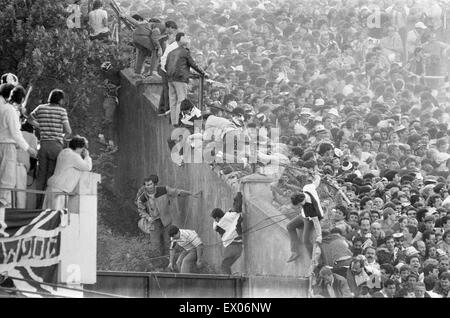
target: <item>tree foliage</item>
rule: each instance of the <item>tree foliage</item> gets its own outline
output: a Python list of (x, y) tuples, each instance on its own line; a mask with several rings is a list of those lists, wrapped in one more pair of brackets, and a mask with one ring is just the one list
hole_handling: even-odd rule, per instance
[(0, 0), (0, 5), (5, 9), (0, 12), (0, 54), (2, 58), (0, 64), (0, 72), (12, 72), (17, 74), (22, 84), (33, 85), (34, 89), (30, 100), (30, 110), (39, 104), (46, 101), (49, 92), (55, 88), (63, 89), (68, 97), (67, 107), (69, 115), (76, 132), (90, 137), (95, 136), (103, 129), (102, 106), (104, 79), (101, 74), (100, 65), (106, 61), (110, 61), (115, 69), (119, 70), (129, 66), (132, 47), (126, 44), (118, 45), (114, 42), (108, 43), (97, 41), (90, 41), (87, 30), (75, 31), (67, 29), (66, 20), (67, 14), (64, 10), (63, 1), (43, 0)]
[[(122, 198), (114, 190), (114, 177), (116, 166), (114, 152), (106, 151), (98, 140), (98, 135), (110, 129), (110, 123), (104, 120), (103, 100), (106, 94), (105, 87), (106, 81), (100, 69), (101, 64), (106, 61), (110, 61), (114, 69), (118, 71), (129, 66), (132, 55), (132, 46), (128, 45), (129, 41), (125, 33), (122, 44), (91, 41), (86, 29), (76, 31), (67, 29), (66, 22), (67, 14), (64, 9), (64, 1), (54, 0), (0, 0), (0, 74), (11, 72), (17, 74), (22, 85), (26, 87), (32, 85), (33, 89), (27, 108), (29, 112), (39, 104), (46, 102), (49, 92), (56, 88), (63, 89), (67, 96), (66, 106), (74, 133), (86, 136), (90, 141), (90, 151), (94, 161), (94, 171), (102, 175), (102, 183), (98, 191), (99, 223), (112, 228), (122, 228), (124, 224), (127, 229), (134, 229), (127, 234), (132, 235), (139, 234), (135, 219), (125, 218), (121, 211), (135, 207), (124, 207)], [(129, 240), (102, 228), (99, 233), (99, 267), (104, 268), (109, 263), (108, 269), (141, 270), (151, 270), (153, 265), (144, 266), (150, 253), (141, 249), (149, 244), (142, 238)], [(132, 258), (137, 260), (130, 262), (124, 253), (134, 245)], [(139, 250), (144, 254), (138, 258)]]

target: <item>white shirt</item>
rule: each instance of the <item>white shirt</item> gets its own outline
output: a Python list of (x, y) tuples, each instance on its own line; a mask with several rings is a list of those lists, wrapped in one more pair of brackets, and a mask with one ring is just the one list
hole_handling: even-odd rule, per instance
[(14, 106), (8, 103), (4, 103), (3, 97), (0, 101), (0, 143), (16, 144), (20, 148), (26, 151), (28, 150), (29, 146), (25, 140), (20, 129), (20, 124), (19, 117), (16, 110)]
[(70, 148), (64, 148), (60, 153), (57, 158), (55, 170), (53, 176), (49, 178), (47, 185), (59, 191), (72, 192), (75, 188), (79, 181), (83, 171), (90, 171), (92, 168), (92, 160), (89, 156), (84, 159), (77, 153)]
[(89, 14), (89, 24), (93, 30), (93, 33), (91, 33), (91, 36), (95, 36), (101, 33), (104, 33), (109, 32), (109, 28), (104, 26), (103, 24), (103, 20), (107, 21), (108, 17), (106, 11), (102, 9), (98, 9), (91, 11)]
[(222, 218), (221, 218), (219, 222), (214, 221), (213, 225), (213, 229), (216, 230), (217, 226), (218, 226), (224, 230), (225, 232), (222, 236), (222, 241), (225, 248), (229, 245), (239, 236), (236, 230), (239, 218), (240, 218), (241, 214), (236, 212), (231, 211), (226, 213), (225, 214)]
[(179, 46), (177, 41), (175, 41), (168, 46), (167, 46), (164, 52), (164, 53), (161, 58), (161, 68), (165, 73), (166, 71), (166, 69), (165, 69), (167, 58), (169, 53), (178, 48)]

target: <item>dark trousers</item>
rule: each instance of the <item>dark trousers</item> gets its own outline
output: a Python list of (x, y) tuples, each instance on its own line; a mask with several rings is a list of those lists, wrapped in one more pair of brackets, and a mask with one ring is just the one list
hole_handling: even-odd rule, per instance
[(226, 274), (230, 275), (232, 274), (231, 270), (231, 266), (238, 260), (242, 253), (242, 243), (233, 242), (225, 248), (224, 253), (224, 258), (221, 265), (223, 273)]
[(195, 266), (197, 259), (197, 252), (196, 248), (194, 248), (189, 251), (183, 250), (183, 251), (179, 256), (176, 262), (177, 266), (178, 269), (180, 273), (193, 273), (193, 269), (197, 268)]
[(137, 74), (141, 74), (143, 65), (145, 61), (146, 58), (151, 55), (151, 51), (139, 44), (135, 43), (136, 48), (137, 52), (136, 60), (135, 65), (135, 73)]
[(157, 250), (159, 251), (160, 255), (165, 255), (169, 253), (167, 253), (170, 242), (170, 239), (167, 230), (168, 227), (165, 227), (159, 218), (152, 223), (152, 228), (150, 231), (150, 237), (151, 245), (152, 249)]
[[(63, 144), (56, 140), (42, 140), (40, 143), (40, 148), (38, 152), (38, 171), (36, 183), (36, 189), (43, 191), (46, 189), (48, 179), (53, 175), (56, 165), (56, 161), (59, 154), (63, 149)], [(44, 195), (40, 194), (37, 198), (36, 208), (41, 210), (44, 198)]]
[(137, 74), (141, 74), (144, 63), (147, 57), (151, 56), (151, 64), (149, 73), (151, 73), (156, 70), (157, 65), (158, 61), (158, 55), (156, 50), (150, 50), (147, 48), (137, 43), (135, 43), (135, 45), (137, 50), (137, 54), (135, 68), (135, 73)]
[(169, 102), (169, 88), (167, 74), (161, 68), (159, 65), (158, 69), (158, 73), (162, 78), (162, 90), (160, 99), (159, 104), (159, 110), (160, 112), (164, 112), (170, 109)]
[(101, 33), (97, 35), (93, 36), (90, 36), (90, 38), (92, 41), (95, 40), (100, 40), (104, 42), (108, 42), (109, 40), (110, 32), (104, 32), (106, 33)]
[(303, 217), (299, 216), (298, 216), (293, 219), (287, 224), (286, 228), (288, 232), (290, 240), (291, 250), (292, 253), (297, 253), (297, 255), (300, 251), (299, 247), (302, 240), (299, 236), (297, 230), (298, 229), (300, 230), (304, 228), (304, 222), (305, 224)]

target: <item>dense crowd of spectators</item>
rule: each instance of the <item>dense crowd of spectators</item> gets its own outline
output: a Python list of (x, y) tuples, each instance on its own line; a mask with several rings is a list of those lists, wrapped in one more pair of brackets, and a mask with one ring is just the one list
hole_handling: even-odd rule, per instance
[[(314, 178), (320, 177), (317, 200), (323, 208), (320, 225), (314, 224), (316, 248), (307, 248), (313, 259), (314, 294), (326, 297), (448, 297), (450, 289), (449, 255), (450, 247), (450, 177), (449, 126), (450, 120), (447, 12), (450, 8), (446, 1), (397, 0), (393, 1), (345, 0), (303, 1), (286, 0), (214, 1), (122, 1), (120, 5), (144, 30), (148, 25), (152, 31), (158, 29), (162, 36), (154, 39), (166, 43), (140, 53), (136, 74), (140, 74), (145, 57), (152, 57), (149, 74), (155, 76), (155, 64), (166, 88), (160, 106), (162, 114), (175, 104), (171, 119), (172, 125), (192, 127), (191, 119), (203, 119), (203, 131), (195, 133), (187, 140), (195, 147), (197, 138), (206, 141), (226, 139), (228, 134), (243, 133), (251, 140), (256, 138), (250, 128), (258, 130), (258, 146), (268, 146), (268, 153), (258, 152), (258, 163), (249, 170), (250, 155), (243, 149), (233, 149), (233, 158), (238, 157), (238, 163), (227, 163), (229, 152), (216, 150), (210, 154), (221, 167), (223, 175), (234, 175), (234, 179), (255, 171), (272, 177), (273, 204), (282, 211), (297, 211), (301, 218), (290, 231), (312, 231), (302, 212), (305, 185), (312, 186)], [(70, 191), (49, 176), (69, 171), (59, 182), (92, 167), (84, 138), (74, 138), (67, 151), (59, 144), (64, 134), (71, 132), (63, 106), (64, 94), (55, 90), (50, 94), (49, 105), (42, 105), (29, 115), (30, 121), (41, 129), (39, 158), (43, 188), (61, 191)], [(0, 123), (1, 187), (13, 187), (9, 166), (16, 145), (33, 156), (37, 156), (31, 142), (21, 140), (17, 133), (19, 120), (12, 115), (11, 108), (19, 109), (26, 94), (15, 83), (0, 85), (0, 111), (8, 114)], [(109, 37), (106, 12), (99, 1), (95, 1), (94, 10), (89, 15), (92, 39), (104, 40)], [(209, 77), (203, 110), (195, 101), (199, 87), (185, 75), (190, 67)], [(272, 127), (279, 131), (279, 140), (274, 144), (270, 131)], [(58, 118), (57, 130), (49, 121), (49, 111)], [(182, 77), (176, 72), (180, 59), (184, 60)], [(5, 196), (2, 204), (9, 205)]]
[[(248, 128), (258, 128), (260, 133), (277, 127), (280, 133), (279, 143), (272, 145), (267, 156), (279, 169), (270, 169), (259, 161), (256, 171), (273, 177), (274, 204), (282, 211), (291, 211), (296, 208), (291, 199), (302, 192), (306, 174), (321, 176), (324, 186), (318, 190), (324, 211), (320, 244), (312, 253), (316, 279), (315, 294), (327, 297), (424, 297), (447, 297), (449, 293), (450, 199), (448, 192), (450, 181), (449, 125), (450, 119), (448, 72), (448, 47), (447, 12), (449, 7), (446, 1), (253, 1), (213, 1), (175, 1), (170, 4), (163, 1), (121, 1), (121, 6), (129, 12), (177, 22), (178, 30), (192, 37), (190, 55), (211, 77), (202, 114), (193, 104), (198, 88), (194, 82), (189, 85), (188, 101), (181, 103), (181, 124), (189, 125), (187, 118), (204, 118), (204, 132), (191, 136), (190, 142), (194, 145), (196, 137), (211, 141), (211, 136), (225, 137), (231, 131), (248, 132)], [(249, 159), (244, 153), (239, 164), (222, 164), (224, 175), (243, 170)], [(214, 158), (227, 157), (222, 151), (217, 151)]]

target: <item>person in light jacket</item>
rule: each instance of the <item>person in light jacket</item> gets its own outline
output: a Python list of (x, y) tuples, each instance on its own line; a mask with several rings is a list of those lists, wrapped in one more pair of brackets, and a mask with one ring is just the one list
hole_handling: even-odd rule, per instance
[[(62, 150), (58, 156), (54, 174), (48, 181), (47, 192), (65, 192), (69, 193), (73, 191), (79, 182), (82, 172), (92, 170), (92, 160), (87, 149), (87, 141), (84, 137), (76, 136), (69, 141), (69, 147)], [(50, 193), (51, 194), (46, 194), (43, 207), (47, 209), (57, 210), (65, 207), (65, 195)]]

